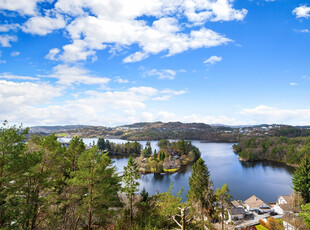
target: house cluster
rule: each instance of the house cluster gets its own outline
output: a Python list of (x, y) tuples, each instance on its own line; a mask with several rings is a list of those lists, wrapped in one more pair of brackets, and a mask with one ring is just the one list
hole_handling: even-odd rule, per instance
[(271, 205), (257, 197), (257, 196), (253, 195), (245, 201), (237, 200), (232, 201), (232, 207), (228, 210), (228, 214), (229, 222), (233, 221), (242, 220), (249, 220), (254, 219), (254, 213), (258, 214), (271, 213), (273, 210)]
[[(270, 216), (274, 216), (276, 218), (282, 218), (286, 214), (291, 213), (292, 208), (295, 201), (295, 195), (294, 194), (290, 195), (280, 195), (276, 203), (268, 203), (264, 201), (258, 197), (254, 195), (244, 201), (239, 200), (235, 200), (231, 202), (231, 206), (228, 210), (228, 218), (227, 223), (231, 223), (236, 224), (244, 223), (244, 225), (251, 226), (258, 224), (259, 219), (264, 219)], [(283, 219), (283, 223), (287, 226), (290, 224)]]

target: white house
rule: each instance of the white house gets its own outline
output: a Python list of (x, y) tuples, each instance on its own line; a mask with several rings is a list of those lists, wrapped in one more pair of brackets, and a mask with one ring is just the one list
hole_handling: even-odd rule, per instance
[(276, 204), (273, 208), (275, 212), (282, 215), (283, 214), (286, 212), (289, 212), (290, 208), (290, 206), (292, 206), (294, 202), (294, 194), (292, 194), (288, 196), (287, 195), (283, 195), (279, 196), (279, 197)]
[(265, 202), (259, 198), (257, 196), (253, 195), (244, 202), (245, 204), (245, 206), (248, 211), (252, 211), (253, 210), (258, 209), (264, 212), (271, 209), (271, 207)]

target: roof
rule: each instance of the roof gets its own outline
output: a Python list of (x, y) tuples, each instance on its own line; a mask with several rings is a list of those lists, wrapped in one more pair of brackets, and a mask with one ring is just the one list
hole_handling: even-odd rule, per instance
[(284, 204), (280, 204), (279, 207), (284, 211), (288, 211), (292, 210), (292, 208), (294, 205), (294, 194), (289, 195), (291, 196), (283, 195), (279, 197), (283, 197), (283, 199), (288, 203)]
[(251, 208), (259, 208), (261, 205), (266, 204), (266, 203), (256, 196), (254, 195), (252, 196), (245, 201), (246, 204)]
[(236, 200), (234, 200), (231, 202), (234, 207), (240, 207), (241, 206), (242, 207), (243, 206), (240, 201)]
[(235, 207), (237, 208), (233, 208), (229, 210), (230, 214), (232, 215), (236, 215), (245, 214), (245, 212), (244, 208), (240, 207)]
[(281, 195), (283, 196), (279, 196), (281, 197), (288, 203), (290, 203), (294, 201), (294, 199), (293, 195)]

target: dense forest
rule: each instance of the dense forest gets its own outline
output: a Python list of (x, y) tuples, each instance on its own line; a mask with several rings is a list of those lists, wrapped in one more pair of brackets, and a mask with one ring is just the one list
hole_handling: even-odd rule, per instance
[[(300, 159), (305, 155), (309, 156), (310, 152), (310, 136), (306, 137), (298, 137), (272, 136), (274, 137), (267, 136), (262, 137), (241, 137), (238, 144), (234, 145), (234, 151), (239, 155), (241, 159), (253, 161), (258, 160), (271, 160), (276, 161), (283, 162), (287, 164), (297, 165), (300, 163)], [(282, 130), (281, 133), (285, 134), (290, 136), (299, 135), (300, 131), (295, 132), (291, 132), (292, 128), (287, 130)]]

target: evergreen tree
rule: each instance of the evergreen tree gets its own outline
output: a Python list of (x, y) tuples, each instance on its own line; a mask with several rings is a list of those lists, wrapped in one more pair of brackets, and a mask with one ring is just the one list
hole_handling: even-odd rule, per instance
[(150, 141), (147, 141), (145, 148), (143, 152), (144, 157), (149, 156), (152, 154), (152, 150)]
[(24, 154), (26, 149), (25, 140), (25, 136), (28, 132), (28, 129), (24, 129), (21, 127), (18, 128), (14, 126), (12, 127), (7, 127), (7, 121), (5, 121), (0, 129), (0, 229), (10, 228), (11, 224), (16, 222), (16, 218), (20, 215), (19, 211), (20, 199), (17, 195), (19, 191), (22, 180), (22, 175), (27, 172), (30, 166), (28, 157)]
[(85, 145), (82, 139), (77, 137), (73, 137), (70, 142), (69, 145), (69, 146), (66, 152), (65, 157), (67, 161), (70, 172), (73, 172), (77, 170), (78, 168), (77, 166), (78, 158), (85, 150)]
[(98, 149), (102, 151), (106, 149), (105, 142), (104, 138), (99, 138), (97, 142)]
[(89, 150), (84, 152), (78, 159), (78, 170), (73, 173), (73, 177), (69, 182), (79, 190), (75, 195), (75, 196), (80, 202), (78, 215), (87, 223), (88, 230), (92, 229), (93, 224), (103, 228), (113, 216), (112, 213), (114, 213), (112, 207), (120, 207), (120, 201), (117, 193), (120, 189), (120, 180), (115, 172), (117, 170), (111, 164), (111, 159), (105, 154), (103, 155), (99, 153), (96, 147), (94, 147)]
[(189, 179), (189, 183), (190, 189), (188, 192), (188, 200), (191, 204), (196, 214), (200, 214), (202, 222), (203, 220), (204, 222), (205, 214), (209, 219), (214, 209), (214, 193), (212, 187), (212, 182), (210, 179), (210, 173), (203, 159), (199, 158), (193, 166), (191, 177)]
[(132, 224), (133, 216), (133, 197), (138, 190), (139, 192), (139, 183), (138, 181), (140, 174), (138, 170), (138, 166), (134, 161), (132, 157), (130, 156), (128, 160), (128, 162), (127, 166), (124, 167), (124, 175), (122, 179), (123, 183), (124, 183), (124, 187), (122, 188), (122, 192), (124, 192), (129, 200), (130, 204), (130, 220)]
[(222, 225), (222, 229), (224, 229), (225, 212), (224, 207), (225, 205), (229, 205), (230, 203), (231, 194), (230, 196), (229, 193), (229, 189), (227, 184), (224, 184), (221, 189), (217, 189), (215, 195), (217, 200), (220, 204), (221, 212)]
[(296, 170), (293, 176), (292, 183), (293, 181), (293, 187), (296, 193), (300, 193), (300, 194), (306, 203), (310, 203), (310, 160), (308, 156), (307, 155), (302, 159), (300, 164)]

